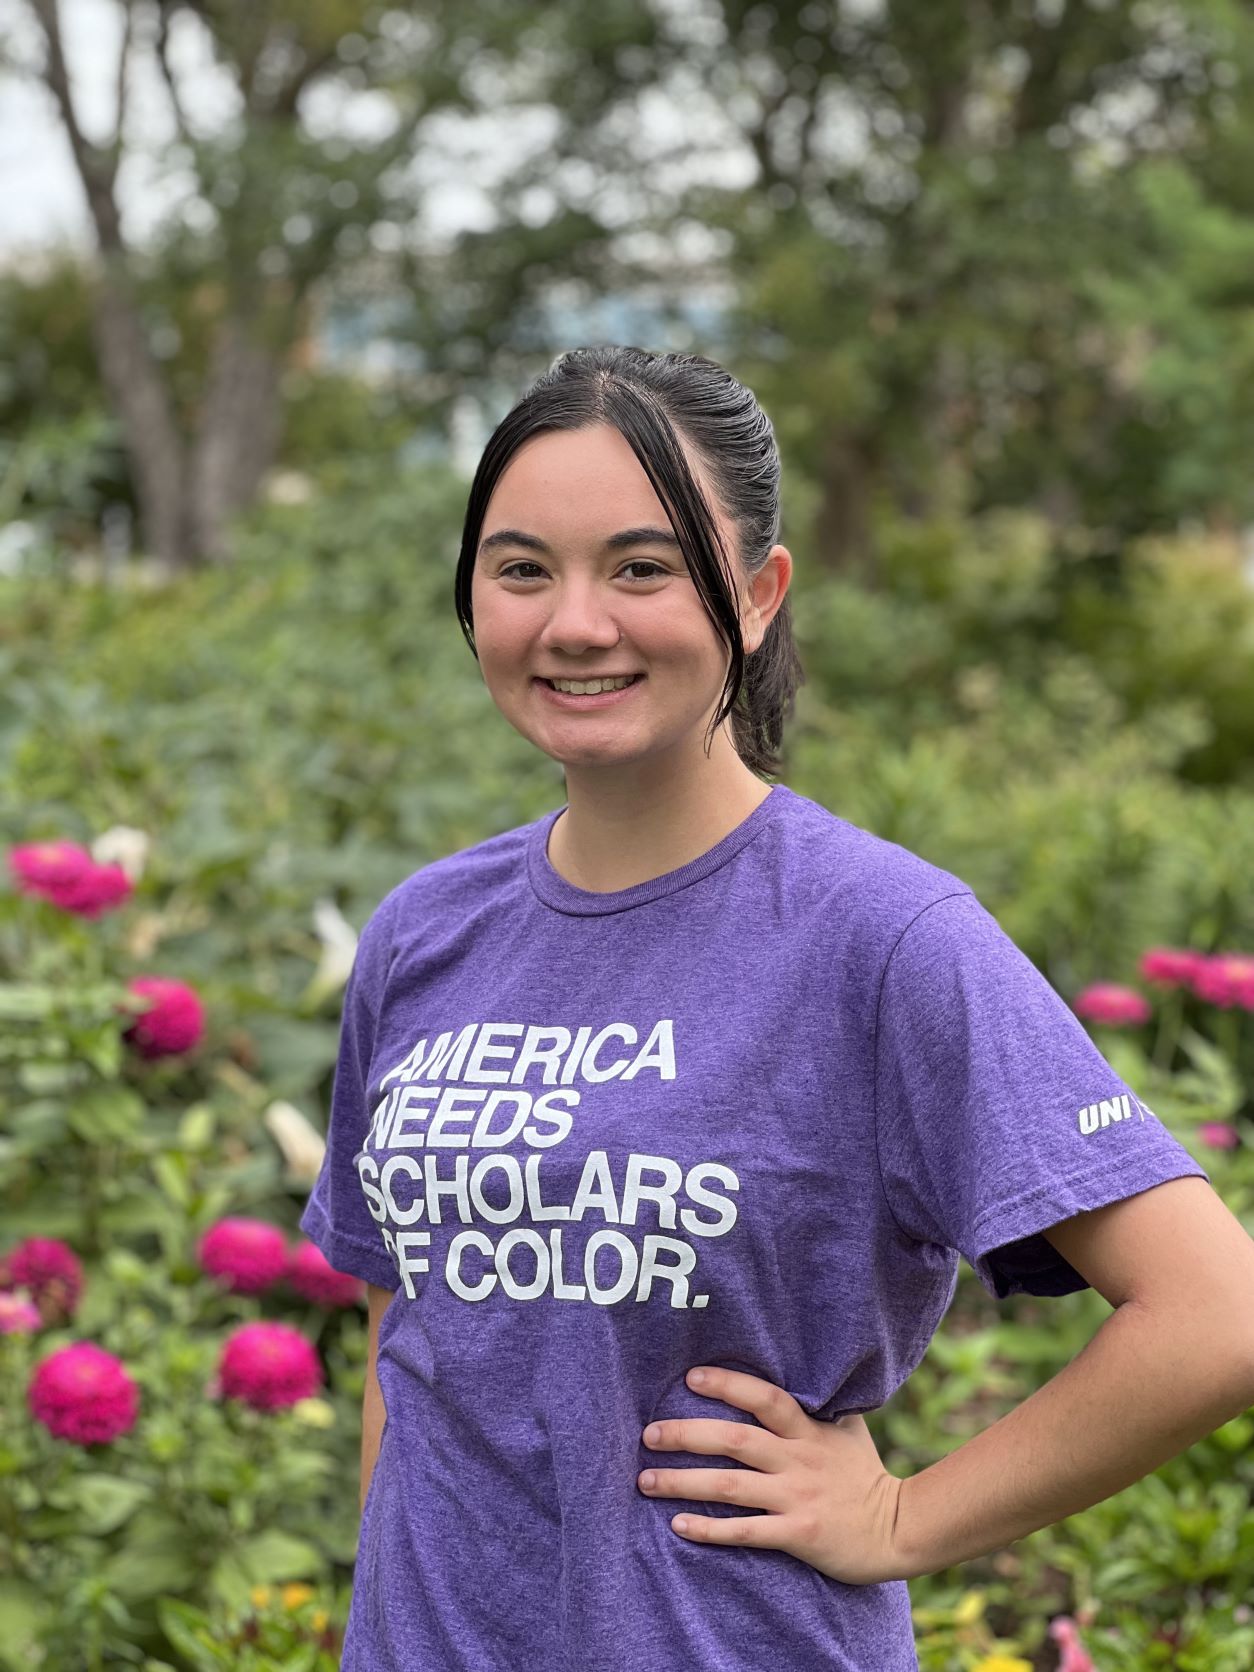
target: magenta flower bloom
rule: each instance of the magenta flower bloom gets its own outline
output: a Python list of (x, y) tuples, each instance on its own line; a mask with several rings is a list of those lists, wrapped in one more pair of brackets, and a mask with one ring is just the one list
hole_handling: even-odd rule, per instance
[(1092, 1659), (1084, 1648), (1080, 1640), (1076, 1623), (1070, 1616), (1060, 1615), (1053, 1619), (1048, 1627), (1049, 1634), (1061, 1648), (1061, 1658), (1057, 1672), (1097, 1672)]
[(54, 1323), (66, 1321), (76, 1310), (83, 1286), (83, 1267), (71, 1247), (59, 1239), (32, 1237), (21, 1242), (0, 1260), (0, 1290), (22, 1289), (28, 1292), (45, 1322)]
[(30, 1334), (39, 1330), (42, 1324), (41, 1315), (34, 1305), (16, 1294), (0, 1292), (0, 1334)]
[(1192, 983), (1194, 994), (1205, 1002), (1224, 1008), (1238, 1007), (1254, 1011), (1254, 955), (1238, 953), (1219, 953), (1205, 958), (1194, 973)]
[(124, 869), (118, 864), (100, 865), (93, 862), (90, 869), (50, 897), (57, 906), (64, 910), (89, 919), (94, 919), (129, 898), (134, 891), (134, 884)]
[(36, 1367), (28, 1388), (28, 1405), (33, 1417), (57, 1437), (82, 1445), (108, 1443), (133, 1428), (139, 1409), (139, 1389), (118, 1358), (92, 1343), (74, 1343), (53, 1352)]
[(226, 1340), (219, 1362), (218, 1375), (223, 1396), (239, 1400), (258, 1410), (267, 1411), (289, 1406), (315, 1394), (323, 1383), (323, 1370), (313, 1343), (292, 1327), (278, 1322), (255, 1322), (243, 1325)]
[(152, 976), (134, 978), (128, 984), (129, 991), (152, 999), (151, 1007), (136, 1017), (123, 1035), (147, 1059), (186, 1052), (198, 1042), (204, 1032), (204, 1012), (201, 1000), (192, 988), (176, 980)]
[(1198, 1129), (1199, 1138), (1210, 1147), (1220, 1149), (1231, 1149), (1239, 1146), (1240, 1140), (1236, 1127), (1232, 1123), (1213, 1122), (1201, 1124)]
[(278, 1228), (264, 1221), (242, 1217), (226, 1217), (210, 1227), (201, 1238), (198, 1250), (199, 1264), (205, 1273), (224, 1283), (233, 1293), (256, 1294), (269, 1288), (284, 1276), (287, 1268), (287, 1250), (284, 1235)]
[(1084, 988), (1077, 996), (1073, 1005), (1074, 1012), (1084, 1019), (1110, 1026), (1137, 1025), (1148, 1020), (1152, 1012), (1149, 1002), (1132, 988), (1114, 983), (1097, 983)]
[(1147, 950), (1140, 959), (1139, 970), (1143, 978), (1150, 983), (1167, 988), (1191, 987), (1195, 972), (1207, 963), (1207, 955), (1195, 950), (1155, 947)]
[(117, 864), (99, 865), (85, 847), (63, 840), (23, 845), (9, 849), (8, 862), (21, 892), (44, 898), (60, 908), (80, 916), (94, 918), (129, 897), (135, 887), (126, 872)]
[(7, 853), (8, 864), (21, 892), (47, 898), (73, 884), (94, 866), (95, 862), (87, 849), (68, 840), (58, 839), (45, 842), (14, 846)]
[(358, 1304), (365, 1299), (365, 1284), (357, 1277), (338, 1271), (332, 1267), (316, 1244), (311, 1241), (303, 1241), (290, 1256), (287, 1269), (287, 1281), (300, 1294), (315, 1304), (329, 1308), (345, 1307)]

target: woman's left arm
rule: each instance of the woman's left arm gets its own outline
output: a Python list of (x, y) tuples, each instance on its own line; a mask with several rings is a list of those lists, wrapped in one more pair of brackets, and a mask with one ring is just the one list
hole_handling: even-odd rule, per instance
[(893, 1539), (895, 1576), (911, 1579), (987, 1553), (1108, 1498), (1254, 1404), (1254, 1241), (1204, 1178), (1191, 1176), (1168, 1181), (1123, 1200), (1066, 1220), (1041, 1233), (1115, 1309), (1076, 1358), (1011, 1412), (934, 1464), (901, 1482)]

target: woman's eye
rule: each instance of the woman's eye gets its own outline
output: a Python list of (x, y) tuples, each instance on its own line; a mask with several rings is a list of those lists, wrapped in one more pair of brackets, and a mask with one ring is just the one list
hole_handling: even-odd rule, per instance
[[(664, 576), (667, 571), (663, 566), (650, 560), (629, 560), (619, 572), (623, 573), (631, 569), (647, 569), (653, 573), (632, 577), (638, 581), (647, 581), (659, 576)], [(541, 567), (536, 563), (526, 560), (517, 560), (502, 567), (499, 572), (501, 576), (525, 581), (533, 577), (517, 573), (522, 569), (537, 570)]]

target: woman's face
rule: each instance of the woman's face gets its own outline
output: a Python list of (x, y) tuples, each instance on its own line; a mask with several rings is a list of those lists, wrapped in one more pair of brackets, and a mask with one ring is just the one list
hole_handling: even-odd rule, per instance
[[(566, 765), (611, 765), (700, 748), (721, 694), (729, 657), (702, 605), (661, 502), (625, 438), (613, 426), (599, 425), (575, 431), (544, 432), (519, 447), (497, 483), (485, 513), (472, 580), (471, 606), (480, 668), (492, 698), (513, 726), (550, 757)], [(622, 693), (567, 697), (550, 689), (550, 679), (585, 681), (612, 675), (638, 676)], [(733, 527), (686, 447), (685, 452), (712, 506), (729, 555), (737, 552)]]

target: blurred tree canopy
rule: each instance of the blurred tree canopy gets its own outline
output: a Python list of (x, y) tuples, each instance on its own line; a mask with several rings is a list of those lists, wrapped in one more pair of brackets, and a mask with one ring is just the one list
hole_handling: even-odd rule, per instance
[[(1254, 516), (1244, 445), (1254, 406), (1254, 101), (1254, 17), (1236, 0), (1016, 0), (996, 8), (949, 0), (918, 6), (884, 0), (612, 0), (594, 9), (566, 0), (541, 8), (483, 0), (411, 9), (341, 0), (313, 4), (119, 0), (118, 131), (105, 143), (85, 138), (66, 69), (57, 0), (27, 0), (41, 45), (25, 59), (55, 95), (85, 186), (100, 251), (93, 290), (94, 341), (107, 402), (120, 422), (149, 548), (176, 564), (226, 556), (229, 517), (249, 504), (282, 443), (283, 378), (320, 295), (380, 289), (403, 305), (392, 334), (416, 348), (418, 398), (439, 418), (464, 392), (520, 385), (572, 341), (598, 301), (647, 298), (658, 346), (692, 346), (722, 357), (759, 392), (812, 509), (807, 546), (819, 560), (876, 579), (883, 519), (956, 517), (1007, 504), (1037, 509), (1056, 531), (1060, 552), (1117, 573), (1128, 539), (1192, 523), (1234, 531)], [(172, 124), (162, 156), (181, 188), (156, 237), (139, 247), (125, 235), (117, 194), (130, 70), (144, 54), (159, 69)], [(231, 89), (232, 114), (211, 127), (194, 116), (183, 79), (194, 48), (208, 55)], [(451, 181), (469, 207), (460, 230), (442, 233), (425, 212)], [(717, 325), (697, 341), (682, 308), (708, 296)]]
[[(540, 106), (570, 123), (614, 100), (617, 50), (649, 41), (655, 29), (648, 10), (623, 4), (595, 9), (555, 4), (539, 14), (498, 0), (445, 0), (414, 10), (348, 0), (263, 0), (244, 6), (221, 0), (117, 0), (121, 23), (113, 133), (101, 140), (88, 137), (68, 65), (60, 0), (27, 0), (36, 38), (27, 55), (10, 46), (8, 60), (42, 79), (56, 103), (86, 196), (96, 244), (91, 323), (101, 380), (125, 439), (149, 549), (173, 565), (225, 556), (227, 520), (251, 502), (280, 442), (283, 360), (304, 329), (311, 286), (376, 247), (388, 247), (413, 220), (424, 197), (420, 165), (442, 118), (517, 106), (522, 113)], [(155, 238), (139, 248), (127, 234), (119, 196), (136, 62), (146, 56), (159, 69), (172, 126), (163, 161), (179, 180), (176, 204)], [(210, 127), (192, 114), (186, 66), (198, 51), (229, 88), (231, 115)], [(151, 297), (156, 279), (179, 293), (181, 317), (174, 321)]]

